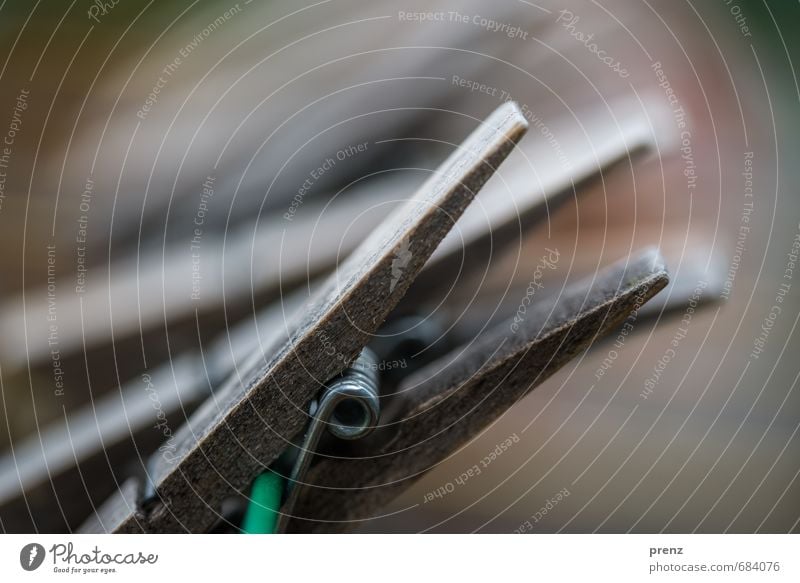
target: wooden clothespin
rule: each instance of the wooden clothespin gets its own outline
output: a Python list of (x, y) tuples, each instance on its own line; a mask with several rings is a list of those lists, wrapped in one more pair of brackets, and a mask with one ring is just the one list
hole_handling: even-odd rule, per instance
[[(475, 196), (525, 132), (527, 124), (514, 103), (507, 103), (490, 116), (410, 199), (367, 238), (301, 308), (293, 321), (285, 323), (282, 310), (268, 310), (261, 318), (275, 333), (256, 347), (245, 341), (240, 350), (254, 353), (244, 366), (240, 357), (226, 358), (224, 349), (214, 352), (220, 359), (209, 395), (209, 376), (187, 375), (170, 403), (182, 403), (186, 398), (203, 403), (171, 440), (169, 449), (154, 452), (141, 476), (128, 481), (85, 522), (83, 530), (113, 532), (207, 532), (222, 520), (224, 500), (246, 495), (255, 476), (274, 465), (314, 421), (316, 397), (375, 341), (374, 335), (417, 279), (420, 285), (405, 301), (410, 301), (436, 280), (436, 271), (450, 268), (463, 247), (443, 240)], [(386, 503), (403, 488), (476, 435), (495, 418), (601, 335), (610, 330), (667, 284), (667, 273), (657, 251), (647, 251), (544, 303), (538, 303), (516, 327), (505, 324), (471, 339), (467, 346), (445, 353), (397, 382), (396, 392), (405, 397), (386, 400), (372, 434), (358, 443), (351, 456), (320, 457), (303, 469), (302, 482), (318, 487), (300, 489), (288, 504), (282, 526), (289, 531), (327, 531), (351, 527)], [(465, 216), (466, 245), (476, 250), (483, 246), (492, 233)], [(519, 218), (501, 204), (489, 212), (489, 228), (498, 234)], [(97, 456), (102, 451), (103, 435), (90, 431), (80, 455)], [(532, 222), (541, 216), (542, 200), (523, 206)], [(609, 166), (625, 154), (611, 150), (604, 163)]]

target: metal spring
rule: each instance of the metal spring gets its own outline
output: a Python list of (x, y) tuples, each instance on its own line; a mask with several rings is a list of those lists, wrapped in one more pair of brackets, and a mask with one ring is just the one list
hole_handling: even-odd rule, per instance
[(371, 350), (365, 348), (352, 365), (327, 385), (318, 401), (313, 403), (310, 410), (311, 420), (290, 475), (286, 490), (286, 499), (278, 521), (277, 532), (284, 532), (303, 485), (302, 480), (308, 469), (320, 439), (325, 429), (338, 438), (346, 440), (354, 440), (362, 438), (369, 434), (377, 424), (380, 412), (378, 371), (377, 360)]

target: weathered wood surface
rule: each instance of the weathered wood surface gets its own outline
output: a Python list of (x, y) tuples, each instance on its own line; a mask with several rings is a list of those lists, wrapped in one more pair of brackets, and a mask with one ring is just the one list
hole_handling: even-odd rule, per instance
[[(471, 268), (483, 265), (509, 241), (548, 218), (560, 205), (579, 195), (587, 184), (602, 179), (608, 172), (649, 152), (650, 138), (647, 128), (635, 119), (620, 127), (619, 134), (598, 132), (593, 148), (577, 148), (578, 137), (568, 136), (563, 145), (571, 154), (569, 167), (538, 167), (536, 161), (550, 144), (525, 138), (490, 180), (431, 257), (397, 309), (417, 310), (430, 294), (432, 286), (470, 273)], [(156, 412), (138, 377), (130, 383), (71, 414), (69, 419), (55, 422), (41, 443), (38, 434), (27, 439), (11, 454), (0, 458), (0, 521), (27, 530), (21, 524), (31, 522), (22, 492), (32, 493), (32, 506), (42, 518), (35, 521), (39, 529), (50, 532), (66, 530), (51, 481), (64, 485), (54, 489), (76, 491), (82, 486), (80, 472), (97, 477), (91, 491), (98, 496), (113, 492), (114, 469), (152, 439)], [(265, 271), (250, 275), (251, 248), (275, 248), (284, 230), (280, 225), (259, 229), (249, 226), (227, 243), (225, 260), (226, 272), (243, 273), (241, 288), (252, 291), (298, 274), (329, 269), (339, 250), (350, 250), (386, 209), (396, 206), (410, 180), (393, 178), (357, 191), (354, 196), (330, 206), (319, 225), (301, 213), (293, 222), (293, 242), (283, 246), (300, 251), (278, 262), (254, 266)], [(285, 328), (285, 319), (296, 311), (297, 298), (308, 296), (304, 288), (286, 296), (222, 334), (204, 355), (185, 354), (180, 360), (192, 362), (176, 368), (168, 362), (152, 373), (160, 411), (171, 423), (194, 410), (197, 398), (204, 397), (249, 356), (265, 351), (267, 331)], [(169, 306), (145, 299), (140, 312), (128, 310), (129, 328), (139, 330), (164, 317), (177, 318), (222, 302), (222, 290), (204, 287), (202, 305), (184, 301), (189, 291), (168, 289), (162, 294)], [(115, 290), (133, 295), (118, 302), (120, 306), (136, 302), (137, 278), (155, 282), (162, 270), (161, 257), (142, 257), (141, 268), (119, 278), (98, 277), (115, 282)], [(178, 268), (189, 263), (167, 253), (164, 271), (175, 281), (189, 282), (192, 277)], [(89, 498), (78, 491), (69, 506), (71, 517), (83, 518), (90, 511)], [(70, 451), (66, 425), (94, 427), (94, 413), (100, 416), (97, 431), (71, 431), (75, 452)], [(109, 288), (92, 286), (86, 302), (94, 306), (109, 296)], [(222, 274), (209, 265), (206, 257), (203, 274), (211, 281), (222, 281)], [(228, 278), (224, 289), (229, 301), (243, 295)], [(93, 318), (84, 324), (110, 334), (111, 327)], [(126, 329), (125, 321), (114, 315), (115, 338)], [(349, 234), (345, 239), (333, 228), (347, 220)], [(369, 210), (372, 214), (353, 224), (349, 219)], [(19, 462), (23, 476), (17, 481), (12, 465)], [(154, 285), (149, 291), (162, 298), (161, 286)], [(61, 347), (69, 352), (68, 330)], [(215, 248), (211, 241), (204, 241), (205, 248)], [(306, 258), (314, 258), (314, 265), (307, 265)], [(154, 276), (141, 271), (154, 270)]]
[(488, 425), (600, 336), (614, 329), (633, 311), (661, 290), (669, 282), (666, 268), (658, 251), (648, 250), (635, 258), (623, 261), (603, 271), (594, 280), (573, 285), (557, 298), (534, 305), (515, 333), (509, 323), (501, 325), (408, 378), (398, 390), (406, 396), (399, 412), (391, 419), (382, 419), (381, 424), (389, 426), (370, 437), (372, 444), (365, 443), (361, 455), (348, 459), (323, 458), (307, 475), (306, 495), (295, 506), (290, 532), (324, 532), (349, 530), (370, 517), (412, 483), (478, 435)]
[(116, 471), (123, 474), (127, 462), (136, 454), (138, 448), (151, 452), (166, 438), (161, 429), (174, 422), (181, 408), (193, 408), (208, 392), (201, 361), (183, 356), (149, 374), (133, 380), (81, 409), (50, 424), (38, 434), (16, 444), (10, 452), (0, 458), (0, 523), (11, 532), (62, 532), (74, 527), (92, 511), (92, 506), (114, 491)]
[[(415, 174), (403, 173), (357, 184), (325, 203), (305, 202), (288, 222), (281, 211), (269, 213), (258, 221), (241, 224), (222, 234), (206, 234), (202, 241), (202, 288), (192, 302), (193, 269), (192, 252), (186, 242), (144, 249), (131, 259), (93, 267), (92, 284), (80, 295), (66, 294), (59, 299), (59, 349), (64, 357), (111, 343), (112, 334), (116, 343), (168, 324), (188, 322), (194, 330), (196, 311), (202, 315), (237, 305), (249, 306), (253, 295), (270, 294), (304, 280), (309, 275), (328, 274), (342, 255), (351, 252), (420, 182)], [(458, 275), (459, 270), (468, 271), (470, 264), (486, 262), (491, 253), (552, 214), (562, 204), (577, 196), (588, 182), (601, 179), (606, 172), (647, 152), (654, 141), (647, 121), (633, 117), (613, 127), (607, 120), (587, 114), (583, 120), (584, 132), (579, 132), (564, 120), (553, 129), (569, 159), (566, 165), (540, 165), (552, 146), (535, 135), (523, 140), (442, 242), (426, 266), (416, 290)], [(0, 327), (8, 332), (7, 339), (0, 338), (0, 353), (13, 368), (50, 359), (46, 319), (30, 316), (47, 313), (47, 291), (45, 287), (26, 291), (26, 315), (21, 309), (21, 297), (0, 303)], [(81, 299), (84, 306), (92, 306), (91, 318), (81, 316)], [(28, 345), (13, 340), (27, 330)], [(283, 249), (279, 252), (258, 256), (262, 249)]]
[[(168, 436), (163, 433), (181, 424), (211, 393), (212, 388), (225, 381), (234, 371), (275, 350), (288, 316), (294, 313), (308, 296), (306, 290), (299, 290), (221, 335), (204, 353), (187, 353), (137, 377), (50, 424), (39, 433), (17, 443), (12, 450), (0, 458), (0, 521), (5, 529), (15, 532), (63, 532), (75, 527), (94, 509), (94, 505), (114, 492), (120, 475), (125, 475), (127, 464), (143, 452), (154, 451)], [(87, 484), (85, 476), (91, 476), (91, 482)]]
[(260, 359), (253, 370), (237, 370), (228, 383), (199, 409), (188, 424), (177, 431), (170, 456), (157, 456), (152, 460), (150, 476), (161, 500), (146, 510), (124, 511), (129, 505), (120, 493), (104, 505), (104, 513), (90, 520), (85, 528), (119, 532), (206, 532), (220, 516), (219, 509), (225, 497), (246, 491), (253, 478), (272, 462), (307, 422), (307, 406), (322, 385), (353, 360), (398, 301), (456, 220), (528, 127), (516, 104), (507, 102), (490, 116), (400, 210), (391, 215), (339, 268), (286, 331), (288, 339), (271, 359)]

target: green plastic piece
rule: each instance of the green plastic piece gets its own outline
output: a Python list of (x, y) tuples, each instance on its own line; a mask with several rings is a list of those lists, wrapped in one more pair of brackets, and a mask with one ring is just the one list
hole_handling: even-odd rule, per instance
[(250, 496), (250, 500), (242, 524), (241, 531), (245, 534), (275, 534), (285, 483), (284, 478), (271, 471), (265, 471), (254, 480)]

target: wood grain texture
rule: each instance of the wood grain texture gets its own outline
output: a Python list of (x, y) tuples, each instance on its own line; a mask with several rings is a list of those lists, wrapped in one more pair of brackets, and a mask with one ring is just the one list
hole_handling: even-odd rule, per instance
[[(165, 322), (195, 326), (196, 312), (213, 315), (224, 303), (248, 305), (253, 295), (270, 294), (305, 280), (308, 274), (329, 274), (339, 258), (355, 249), (400, 201), (414, 192), (419, 183), (417, 176), (401, 173), (354, 184), (344, 196), (334, 196), (328, 201), (304, 202), (290, 222), (277, 210), (219, 233), (203, 234), (202, 291), (192, 301), (194, 264), (186, 241), (142, 249), (136, 256), (93, 267), (93, 281), (80, 296), (69, 294), (60, 299), (59, 348), (63, 355), (80, 354), (88, 347), (99, 347), (118, 342), (159, 328)], [(569, 155), (568, 164), (550, 164), (552, 145), (532, 134), (521, 142), (435, 251), (410, 295), (443, 277), (453, 277), (476, 262), (485, 263), (492, 254), (553, 213), (562, 204), (577, 196), (590, 180), (598, 180), (613, 167), (633, 160), (653, 145), (652, 128), (639, 114), (614, 124), (595, 112), (583, 115), (581, 132), (564, 118), (553, 127), (561, 148)], [(9, 333), (0, 339), (0, 352), (10, 367), (25, 367), (29, 362), (46, 363), (50, 357), (46, 318), (32, 318), (31, 314), (47, 314), (47, 288), (26, 290), (24, 313), (21, 297), (0, 302), (0, 327)], [(254, 259), (254, 249), (284, 249), (280, 252)], [(91, 318), (82, 317), (81, 304), (92, 307)], [(26, 332), (29, 340), (25, 345), (13, 340)]]
[(50, 424), (40, 432), (16, 443), (12, 451), (0, 457), (0, 523), (9, 532), (65, 532), (77, 527), (93, 509), (94, 505), (114, 492), (130, 461), (140, 459), (142, 453), (156, 450), (164, 439), (164, 431), (180, 425), (210, 394), (212, 388), (227, 380), (236, 369), (242, 369), (275, 350), (285, 339), (286, 316), (295, 312), (309, 294), (302, 288), (228, 330), (203, 353), (190, 352), (161, 364)]
[(461, 349), (456, 350), (407, 379), (399, 389), (406, 396), (401, 412), (380, 423), (389, 425), (371, 438), (375, 445), (359, 456), (348, 459), (325, 457), (309, 472), (307, 494), (298, 502), (290, 526), (290, 532), (325, 532), (349, 530), (370, 517), (426, 472), (473, 439), (494, 420), (600, 336), (614, 329), (633, 311), (661, 290), (669, 280), (661, 255), (651, 248), (632, 260), (625, 260), (605, 270), (592, 280), (574, 285), (559, 297), (536, 304), (515, 333), (509, 323), (500, 325)]
[[(397, 308), (414, 313), (430, 294), (431, 286), (491, 261), (491, 255), (546, 219), (561, 205), (586, 190), (588, 185), (650, 150), (652, 137), (643, 121), (632, 117), (618, 128), (585, 120), (594, 139), (590, 149), (584, 139), (559, 130), (562, 145), (570, 154), (570, 166), (538, 166), (550, 145), (531, 136), (522, 140), (437, 248)], [(37, 512), (36, 528), (49, 532), (66, 530), (55, 493), (68, 491), (76, 494), (63, 510), (79, 520), (91, 509), (79, 473), (93, 476), (92, 497), (108, 495), (114, 488), (114, 470), (136, 455), (135, 448), (153, 442), (156, 411), (139, 378), (88, 405), (53, 423), (41, 444), (39, 435), (32, 435), (10, 454), (0, 458), (0, 521), (14, 531), (32, 523), (22, 492), (26, 492)], [(356, 188), (350, 197), (332, 202), (322, 225), (317, 225), (317, 210), (294, 219), (294, 238), (283, 247), (298, 251), (291, 256), (256, 265), (270, 273), (250, 274), (251, 248), (276, 248), (288, 231), (273, 223), (259, 230), (248, 224), (226, 243), (225, 270), (243, 273), (239, 288), (226, 279), (224, 288), (229, 300), (243, 298), (270, 281), (272, 286), (283, 279), (294, 280), (293, 274), (329, 270), (340, 251), (352, 249), (379, 223), (390, 203), (413, 191), (414, 181), (403, 175)], [(260, 353), (285, 340), (285, 334), (263, 335), (286, 328), (286, 318), (296, 310), (297, 299), (306, 300), (306, 290), (299, 289), (222, 333), (205, 355), (185, 354), (177, 371), (173, 360), (152, 373), (162, 415), (180, 421), (208, 394), (209, 387), (217, 386), (249, 357), (262, 358)], [(159, 257), (143, 255), (140, 268), (123, 271), (120, 277), (99, 276), (131, 296), (115, 303), (123, 307), (137, 302), (136, 295), (149, 291), (154, 297), (144, 299), (139, 315), (127, 309), (131, 329), (148, 328), (144, 310), (157, 320), (195, 311), (199, 304), (185, 301), (188, 291), (162, 294), (174, 303), (167, 309), (154, 299), (164, 291), (156, 284), (137, 291), (137, 279), (154, 282), (162, 273), (160, 250), (155, 251)], [(164, 275), (185, 283), (192, 278), (180, 270), (181, 260), (170, 261), (164, 256)], [(97, 305), (109, 296), (109, 288), (92, 286), (85, 297), (87, 305)], [(222, 305), (222, 288), (215, 294), (204, 285), (202, 300), (206, 307)], [(348, 241), (337, 229), (338, 225), (367, 210), (373, 211), (367, 220), (348, 224)], [(222, 273), (203, 265), (211, 280), (222, 283)], [(698, 278), (685, 275), (683, 268), (678, 275), (690, 282), (690, 293)], [(648, 302), (647, 313), (660, 309), (663, 302)], [(120, 318), (115, 314), (114, 337), (120, 338)], [(60, 337), (62, 352), (68, 352), (69, 339)], [(664, 292), (658, 299), (673, 297), (673, 303), (683, 306), (679, 299)], [(98, 416), (97, 431), (79, 431), (72, 426), (92, 429)], [(510, 304), (518, 301), (516, 293), (508, 295)], [(100, 324), (94, 317), (83, 328)], [(72, 450), (65, 426), (70, 425)], [(105, 322), (99, 327), (109, 332), (112, 328)], [(77, 346), (82, 346), (82, 335), (77, 335)], [(306, 258), (313, 258), (315, 265), (308, 265)], [(173, 399), (177, 387), (181, 398)], [(668, 287), (675, 289), (674, 278)]]
[(118, 485), (116, 481), (130, 460), (138, 458), (140, 451), (153, 451), (165, 437), (161, 428), (175, 423), (183, 410), (196, 406), (209, 393), (201, 362), (187, 355), (127, 383), (95, 400), (88, 405), (51, 423), (39, 433), (17, 443), (11, 452), (0, 457), (0, 523), (9, 532), (65, 532), (78, 525), (97, 504), (114, 491)]
[(237, 371), (222, 389), (216, 392), (175, 435), (171, 455), (154, 457), (150, 474), (160, 500), (146, 511), (120, 512), (127, 505), (120, 494), (109, 502), (103, 515), (87, 524), (87, 531), (101, 523), (107, 532), (206, 532), (219, 517), (219, 509), (225, 497), (246, 491), (253, 478), (272, 462), (307, 422), (307, 405), (323, 384), (351, 362), (394, 307), (453, 224), (528, 128), (516, 104), (508, 103), (497, 109), (459, 148), (403, 207), (389, 217), (340, 267), (288, 328), (289, 338), (266, 362), (261, 358), (251, 371)]

